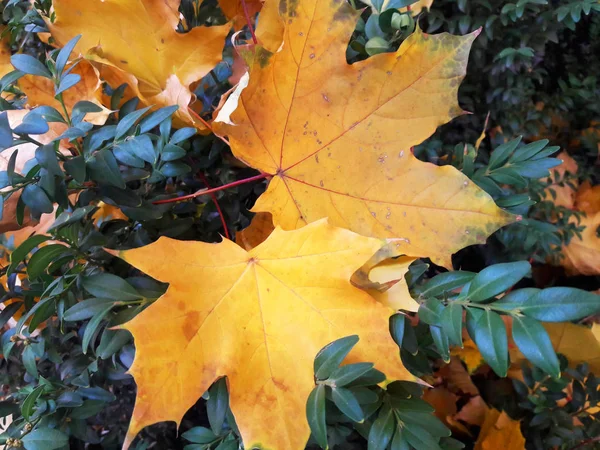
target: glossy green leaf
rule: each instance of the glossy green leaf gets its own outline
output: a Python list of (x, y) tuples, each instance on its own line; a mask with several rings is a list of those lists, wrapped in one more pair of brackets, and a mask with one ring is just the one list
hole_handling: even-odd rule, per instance
[(123, 279), (115, 275), (106, 273), (100, 273), (94, 275), (83, 277), (82, 282), (83, 287), (91, 294), (99, 298), (109, 298), (122, 301), (135, 300), (141, 298), (138, 292), (128, 283)]
[(562, 322), (578, 320), (591, 315), (597, 314), (600, 310), (600, 295), (578, 289), (565, 287), (552, 287), (540, 291), (526, 300), (522, 305), (520, 309), (522, 313), (529, 317), (542, 321), (549, 322)]
[(471, 337), (477, 346), (484, 359), (499, 377), (505, 377), (508, 370), (508, 342), (506, 328), (502, 319), (499, 315), (492, 311), (486, 310), (477, 311), (477, 314), (470, 311), (475, 308), (469, 308), (467, 315), (467, 328)]
[(315, 377), (319, 380), (323, 380), (329, 378), (331, 375), (339, 366), (354, 346), (358, 343), (359, 339), (358, 335), (352, 335), (337, 340), (329, 344), (319, 351), (314, 360), (314, 369)]
[(480, 302), (493, 297), (507, 290), (513, 286), (530, 272), (532, 266), (526, 261), (518, 261), (520, 262), (496, 264), (488, 267), (477, 274), (471, 281), (467, 295), (469, 300), (475, 302)]
[(516, 344), (525, 357), (535, 365), (556, 378), (560, 377), (560, 365), (549, 336), (545, 329), (537, 320), (526, 317), (514, 316), (512, 324), (512, 335)]
[(357, 399), (352, 392), (348, 389), (337, 387), (332, 389), (332, 398), (335, 404), (342, 413), (355, 422), (364, 422), (364, 413)]
[(312, 435), (318, 444), (323, 449), (328, 449), (326, 420), (325, 401), (325, 385), (320, 384), (313, 389), (308, 397), (306, 409), (306, 414), (308, 422)]

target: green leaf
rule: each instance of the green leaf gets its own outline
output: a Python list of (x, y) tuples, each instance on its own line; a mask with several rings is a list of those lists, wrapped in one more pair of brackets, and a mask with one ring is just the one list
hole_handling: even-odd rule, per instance
[(337, 340), (329, 344), (319, 351), (314, 360), (314, 369), (315, 377), (319, 380), (323, 380), (329, 378), (331, 375), (339, 366), (354, 346), (358, 343), (359, 339), (358, 335), (352, 335)]
[(521, 141), (521, 137), (512, 140), (497, 147), (491, 154), (490, 159), (488, 165), (488, 170), (493, 170), (501, 166), (507, 162), (509, 158), (512, 153), (516, 148)]
[(102, 359), (107, 359), (111, 357), (120, 350), (128, 343), (131, 341), (131, 334), (126, 330), (115, 330), (105, 329), (101, 337), (100, 343), (96, 350), (96, 355)]
[(204, 444), (208, 444), (216, 440), (217, 436), (209, 429), (204, 427), (195, 427), (180, 435), (185, 439), (193, 443)]
[(26, 74), (41, 76), (47, 78), (52, 79), (52, 75), (45, 65), (35, 58), (29, 55), (25, 54), (13, 54), (10, 59), (12, 64), (17, 70)]
[(513, 290), (498, 300), (493, 303), (495, 309), (500, 308), (506, 311), (511, 311), (520, 310), (524, 303), (531, 297), (540, 291), (540, 289), (534, 288), (525, 288)]
[(123, 301), (136, 300), (141, 298), (140, 294), (128, 283), (123, 279), (115, 275), (106, 273), (100, 273), (95, 275), (87, 276), (82, 278), (82, 284), (86, 291), (99, 298), (109, 298)]
[(475, 302), (480, 302), (493, 297), (498, 294), (507, 290), (513, 286), (530, 272), (531, 266), (529, 262), (525, 261), (497, 264), (488, 267), (484, 269), (475, 276), (471, 282), (467, 295), (469, 300)]
[(556, 378), (560, 377), (560, 365), (549, 336), (543, 326), (536, 320), (525, 317), (514, 316), (512, 326), (512, 335), (516, 344), (525, 357), (542, 370)]
[(588, 316), (597, 314), (600, 310), (600, 296), (596, 294), (578, 289), (565, 287), (552, 287), (540, 291), (526, 300), (520, 308), (521, 312), (527, 316), (541, 321), (550, 322), (562, 322), (578, 320)]
[(72, 250), (67, 246), (60, 244), (51, 244), (37, 250), (30, 259), (27, 268), (28, 277), (32, 279), (39, 277), (44, 273), (51, 263), (66, 253), (72, 253)]
[(72, 176), (77, 182), (82, 183), (85, 181), (86, 175), (86, 167), (85, 160), (83, 156), (76, 156), (64, 162), (64, 167), (67, 173)]
[(109, 304), (114, 305), (116, 301), (115, 299), (101, 298), (91, 298), (77, 303), (67, 310), (64, 314), (64, 321), (75, 321), (84, 320), (90, 318), (100, 311), (106, 308)]
[(45, 385), (41, 384), (43, 385), (39, 385), (29, 393), (23, 402), (21, 406), (21, 413), (28, 422), (33, 413), (35, 405), (38, 399), (45, 389)]
[(430, 332), (433, 339), (435, 345), (442, 358), (446, 363), (450, 361), (450, 357), (449, 342), (448, 337), (445, 332), (441, 327), (431, 325), (430, 328)]
[(389, 45), (387, 41), (383, 38), (378, 36), (375, 36), (368, 40), (365, 45), (365, 49), (368, 55), (370, 56), (378, 54), (385, 52), (389, 50)]
[(175, 145), (180, 143), (196, 135), (197, 131), (195, 128), (189, 127), (185, 127), (187, 128), (182, 128), (176, 131), (171, 137), (169, 141), (169, 144)]
[(421, 289), (419, 293), (421, 297), (434, 297), (439, 296), (446, 292), (451, 291), (459, 287), (463, 286), (470, 281), (471, 281), (476, 274), (472, 272), (464, 271), (453, 271), (440, 274), (427, 281)]
[(348, 389), (337, 387), (332, 389), (332, 398), (335, 404), (341, 412), (353, 421), (359, 423), (364, 421), (364, 414), (357, 399), (352, 392)]
[(467, 308), (467, 328), (471, 337), (477, 346), (482, 356), (498, 376), (505, 377), (508, 369), (508, 343), (505, 325), (501, 317), (492, 311), (486, 310), (478, 311), (474, 313), (471, 308)]
[(88, 347), (98, 328), (101, 322), (110, 311), (114, 305), (109, 305), (102, 310), (96, 313), (87, 324), (84, 333), (82, 341), (82, 353), (87, 354)]
[(441, 315), (445, 308), (443, 304), (438, 300), (434, 298), (429, 298), (420, 304), (418, 312), (419, 319), (426, 323), (431, 325), (441, 326)]
[(380, 411), (377, 419), (373, 423), (369, 432), (368, 439), (368, 450), (385, 450), (393, 436), (395, 425), (395, 418), (392, 409), (386, 405)]
[(26, 450), (52, 450), (59, 449), (68, 445), (69, 438), (66, 434), (56, 429), (44, 428), (39, 428), (25, 435), (21, 439)]
[(441, 450), (439, 446), (439, 439), (436, 439), (420, 427), (414, 424), (411, 425), (404, 428), (404, 432), (406, 440), (410, 443), (410, 445), (416, 449)]
[(90, 175), (93, 180), (99, 181), (103, 184), (109, 184), (125, 190), (126, 185), (123, 179), (117, 162), (112, 152), (106, 149), (96, 152), (87, 162), (87, 167), (89, 170)]
[(54, 209), (53, 204), (48, 197), (48, 195), (38, 186), (34, 184), (29, 184), (23, 189), (22, 193), (21, 198), (26, 205), (33, 210), (35, 214), (47, 213), (51, 213)]
[(229, 408), (229, 398), (226, 379), (225, 378), (221, 378), (213, 384), (209, 390), (209, 397), (207, 401), (207, 414), (211, 428), (215, 434), (219, 434), (221, 432), (228, 408)]
[(14, 302), (4, 308), (0, 313), (0, 328), (4, 327), (4, 326), (24, 304), (23, 302)]
[(451, 302), (446, 305), (446, 307), (440, 316), (442, 328), (448, 337), (449, 342), (453, 345), (462, 347), (463, 311), (462, 306), (455, 303)]
[(81, 37), (81, 35), (77, 35), (68, 42), (64, 46), (60, 51), (56, 59), (56, 71), (60, 76), (64, 70), (69, 59), (69, 57), (77, 43)]
[(391, 445), (390, 450), (411, 450), (412, 448), (408, 442), (404, 433), (403, 432), (404, 428), (398, 427), (397, 428), (393, 438)]
[(153, 112), (144, 118), (140, 123), (140, 133), (146, 133), (150, 131), (157, 126), (166, 119), (170, 117), (180, 108), (176, 105), (172, 106), (164, 107), (158, 110)]
[(69, 415), (72, 419), (86, 419), (92, 417), (96, 415), (106, 407), (106, 402), (99, 400), (85, 400), (81, 406), (74, 409)]
[(325, 399), (325, 386), (321, 384), (315, 387), (311, 392), (307, 400), (306, 413), (307, 419), (312, 435), (318, 444), (323, 449), (328, 449), (326, 420)]
[(128, 114), (120, 120), (117, 126), (115, 133), (115, 140), (119, 139), (127, 133), (130, 129), (146, 112), (150, 110), (151, 107), (147, 107), (142, 109), (134, 111)]
[(350, 364), (340, 367), (333, 371), (329, 379), (335, 387), (341, 387), (345, 386), (349, 384), (373, 368), (374, 365), (371, 363), (366, 363), (358, 363)]
[(79, 83), (81, 80), (81, 75), (71, 73), (64, 76), (61, 80), (59, 86), (55, 90), (55, 97), (67, 90)]
[(29, 375), (36, 379), (39, 377), (36, 360), (36, 356), (34, 351), (31, 345), (27, 345), (23, 351), (22, 355), (22, 359), (23, 365)]
[(34, 235), (29, 238), (25, 240), (22, 244), (13, 251), (10, 256), (10, 265), (7, 271), (8, 276), (12, 275), (16, 270), (18, 266), (31, 251), (42, 243), (52, 238), (50, 236), (38, 235)]

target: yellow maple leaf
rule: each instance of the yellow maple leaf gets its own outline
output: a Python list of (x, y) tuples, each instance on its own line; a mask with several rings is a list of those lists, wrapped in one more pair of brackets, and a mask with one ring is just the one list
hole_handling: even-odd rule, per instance
[(358, 270), (353, 275), (351, 280), (354, 285), (364, 290), (381, 303), (395, 310), (403, 310), (414, 312), (418, 310), (419, 304), (411, 297), (405, 277), (410, 265), (417, 259), (412, 257), (402, 256), (398, 257), (396, 246), (392, 244), (387, 244), (379, 250)]
[(520, 422), (512, 419), (504, 412), (493, 409), (489, 409), (486, 413), (485, 419), (477, 441), (473, 450), (496, 450), (500, 449), (507, 450), (525, 450), (525, 439), (521, 433)]
[[(574, 207), (576, 192), (570, 185), (565, 183), (561, 186), (560, 184), (567, 173), (573, 175), (577, 174), (578, 166), (575, 160), (565, 151), (556, 156), (563, 161), (560, 165), (550, 170), (550, 175), (547, 179), (552, 183), (544, 190), (543, 195), (545, 199), (551, 201), (557, 206), (562, 206), (571, 209)], [(569, 178), (570, 183), (577, 187), (578, 181)], [(553, 191), (554, 195), (550, 192)]]
[(0, 41), (0, 78), (14, 70), (14, 68), (10, 62), (11, 56), (10, 40), (10, 36), (7, 32), (5, 35), (6, 26), (0, 26), (0, 34), (4, 34)]
[(413, 379), (399, 361), (398, 350), (388, 332), (388, 318), (394, 312), (350, 284), (350, 276), (381, 247), (381, 240), (361, 236), (321, 220), (301, 229), (287, 232), (277, 228), (265, 242), (248, 252), (229, 240), (216, 244), (179, 241), (163, 237), (153, 244), (137, 249), (119, 252), (120, 257), (137, 268), (161, 281), (171, 284), (161, 299), (123, 326), (135, 336), (136, 358), (130, 370), (138, 386), (137, 400), (126, 441), (125, 449), (142, 428), (158, 421), (171, 420), (179, 423), (186, 412), (218, 377), (228, 376), (231, 407), (242, 436), (245, 448), (303, 449), (309, 436), (309, 428), (304, 414), (307, 397), (314, 385), (313, 360), (318, 351), (328, 343), (344, 336), (356, 334), (362, 339), (348, 357), (347, 362), (370, 361), (391, 379)]
[(180, 106), (175, 116), (181, 121), (202, 128), (201, 124), (195, 122), (187, 110), (193, 96), (190, 90), (190, 85), (205, 76), (220, 62), (225, 41), (230, 26), (197, 27), (184, 34), (175, 32), (179, 22), (178, 6), (181, 0), (129, 0), (113, 1), (91, 0), (54, 0), (53, 5), (57, 19), (52, 23), (48, 18), (47, 23), (52, 34), (59, 45), (63, 45), (78, 34), (82, 36), (75, 49), (82, 54), (111, 67), (112, 78), (128, 82), (135, 95), (139, 94), (141, 101), (156, 108), (176, 104)]
[[(82, 78), (77, 84), (63, 92), (63, 97), (68, 113), (71, 114), (73, 108), (77, 102), (85, 100), (93, 103), (102, 108), (102, 111), (86, 114), (85, 120), (96, 125), (103, 125), (110, 115), (111, 111), (102, 105), (102, 84), (99, 77), (99, 72), (89, 61), (83, 60), (70, 72), (74, 74), (78, 75)], [(60, 102), (55, 98), (53, 81), (43, 77), (30, 75), (26, 75), (18, 81), (18, 86), (27, 95), (27, 104), (32, 108), (37, 106), (44, 105), (51, 106), (62, 112), (62, 107)]]
[(513, 216), (499, 209), (488, 195), (452, 166), (439, 167), (417, 160), (409, 150), (431, 135), (437, 127), (462, 113), (455, 97), (461, 79), (464, 75), (470, 46), (477, 33), (462, 37), (445, 34), (430, 36), (418, 31), (404, 41), (397, 52), (376, 55), (365, 61), (347, 65), (345, 52), (359, 13), (344, 1), (301, 0), (284, 3), (284, 43), (274, 55), (258, 47), (247, 87), (242, 83), (228, 101), (238, 108), (229, 116), (218, 117), (214, 125), (215, 133), (229, 136), (233, 153), (247, 164), (273, 176), (267, 190), (257, 201), (254, 211), (272, 212), (274, 223), (285, 229), (294, 229), (327, 216), (332, 224), (345, 227), (362, 235), (398, 239), (402, 244), (401, 253), (413, 256), (427, 256), (449, 267), (451, 254), (466, 246), (484, 241), (496, 229), (513, 221)]

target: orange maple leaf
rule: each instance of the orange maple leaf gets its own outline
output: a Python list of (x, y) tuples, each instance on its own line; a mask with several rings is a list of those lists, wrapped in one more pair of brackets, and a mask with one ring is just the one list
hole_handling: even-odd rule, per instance
[(103, 70), (110, 79), (118, 82), (113, 88), (126, 81), (134, 94), (139, 96), (143, 104), (159, 107), (177, 104), (181, 106), (174, 117), (181, 122), (203, 128), (202, 124), (195, 122), (188, 112), (188, 105), (194, 98), (189, 86), (208, 74), (221, 60), (222, 52), (230, 26), (197, 27), (184, 34), (176, 32), (180, 20), (178, 10), (180, 0), (125, 0), (119, 1), (85, 0), (54, 0), (53, 5), (57, 19), (52, 23), (48, 18), (47, 23), (57, 43), (62, 46), (75, 36), (83, 35), (74, 50), (106, 65)]
[(136, 339), (136, 357), (130, 371), (135, 378), (138, 388), (136, 404), (125, 444), (126, 449), (141, 428), (159, 421), (170, 420), (179, 423), (185, 413), (218, 377), (228, 376), (231, 408), (242, 436), (245, 448), (303, 449), (310, 434), (304, 411), (307, 398), (314, 385), (313, 370), (314, 357), (323, 346), (341, 337), (356, 334), (362, 339), (348, 357), (347, 362), (370, 361), (391, 379), (413, 379), (400, 362), (397, 348), (388, 332), (388, 320), (393, 311), (350, 283), (350, 276), (382, 246), (381, 240), (361, 236), (344, 229), (334, 227), (322, 220), (295, 231), (284, 231), (278, 228), (258, 247), (247, 251), (228, 240), (215, 244), (179, 241), (163, 237), (156, 242), (142, 248), (119, 252), (118, 256), (137, 268), (161, 281), (170, 283), (168, 290), (159, 300), (124, 326)]
[[(417, 160), (409, 150), (432, 134), (438, 126), (461, 114), (456, 98), (460, 79), (464, 76), (470, 46), (478, 32), (462, 37), (446, 34), (430, 36), (418, 30), (403, 43), (397, 52), (378, 55), (351, 65), (346, 64), (345, 52), (359, 13), (344, 1), (300, 0), (296, 2), (282, 2), (279, 7), (284, 30), (284, 42), (276, 54), (257, 47), (247, 86), (241, 83), (217, 118), (213, 128), (218, 134), (229, 136), (233, 154), (249, 165), (273, 176), (266, 192), (257, 201), (254, 211), (272, 212), (274, 223), (285, 229), (294, 229), (327, 216), (332, 223), (364, 235), (398, 239), (400, 253), (415, 256), (428, 256), (448, 266), (450, 255), (465, 246), (482, 242), (498, 228), (513, 221), (513, 217), (497, 207), (489, 196), (452, 166), (439, 167)], [(265, 22), (259, 19), (259, 31)]]

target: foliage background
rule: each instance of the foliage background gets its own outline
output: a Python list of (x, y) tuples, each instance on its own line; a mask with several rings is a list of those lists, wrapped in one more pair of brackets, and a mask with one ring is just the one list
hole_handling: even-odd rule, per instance
[[(516, 3), (493, 0), (438, 0), (416, 20), (425, 31), (464, 34), (482, 27), (483, 31), (474, 46), (459, 97), (462, 107), (473, 113), (442, 127), (431, 139), (414, 149), (418, 158), (438, 164), (453, 164), (471, 177), (488, 166), (490, 151), (520, 135), (526, 143), (545, 138), (569, 153), (579, 164), (573, 179), (597, 185), (600, 135), (600, 84), (595, 75), (600, 71), (600, 16), (596, 2), (589, 0), (564, 1), (522, 0)], [(66, 385), (53, 387), (47, 396), (59, 404), (75, 400), (68, 397), (77, 385), (87, 410), (70, 417), (71, 448), (119, 448), (133, 406), (135, 386), (126, 372), (134, 356), (130, 337), (116, 334), (100, 340), (95, 352), (104, 354), (99, 359), (83, 351), (81, 343), (91, 316), (81, 316), (81, 321), (65, 322), (64, 337), (51, 327), (42, 335), (51, 353), (35, 369), (44, 377), (59, 371)], [(526, 186), (513, 186), (494, 194), (527, 219), (495, 234), (486, 245), (467, 248), (454, 256), (454, 267), (477, 272), (493, 264), (522, 260), (534, 263), (533, 277), (523, 279), (517, 287), (573, 286), (590, 291), (600, 289), (600, 276), (569, 277), (562, 268), (546, 264), (559, 257), (554, 246), (567, 241), (582, 230), (568, 223), (574, 213), (542, 197), (548, 183), (540, 177), (531, 177)], [(157, 298), (165, 287), (131, 272), (129, 267), (101, 252), (100, 247), (141, 246), (163, 236), (215, 242), (224, 231), (214, 202), (208, 197), (199, 197), (195, 201), (167, 206), (157, 216), (141, 207), (128, 218), (59, 229), (56, 236), (76, 249), (75, 256), (82, 258), (81, 271), (105, 268), (127, 280), (148, 299)], [(175, 169), (180, 185), (161, 179), (146, 187), (150, 192), (169, 190), (186, 195), (210, 184), (216, 186), (256, 174), (250, 169), (237, 165), (225, 144), (213, 136), (197, 136), (180, 144), (188, 153)], [(45, 26), (27, 1), (3, 1), (3, 19), (11, 35), (12, 49), (41, 57), (52, 48), (40, 41), (36, 34)], [(398, 46), (415, 24), (408, 19), (397, 32), (374, 24), (372, 9), (368, 7), (348, 49), (350, 63)], [(216, 194), (231, 233), (249, 226), (251, 215), (248, 211), (265, 186), (257, 182)], [(196, 93), (203, 102), (205, 116), (229, 87), (234, 50), (229, 45), (224, 51), (224, 62), (199, 84)], [(489, 370), (474, 375), (474, 381), (483, 393), (502, 386), (502, 395), (485, 399), (499, 407), (512, 404), (514, 417), (530, 414), (518, 402), (528, 395), (508, 386)], [(35, 342), (16, 342), (20, 352), (3, 361), (1, 375), (8, 394), (33, 380), (23, 354), (27, 348), (36, 353)], [(206, 0), (199, 9), (194, 0), (182, 0), (182, 30), (208, 22), (218, 24), (226, 21), (216, 1)], [(183, 448), (188, 442), (177, 436), (175, 426), (160, 424), (147, 429), (138, 448)], [(366, 448), (364, 436), (339, 422), (334, 440), (344, 448)], [(210, 425), (205, 399), (201, 399), (182, 421), (182, 430)], [(121, 323), (146, 302), (116, 310), (110, 324)], [(21, 295), (25, 303), (33, 304), (33, 298), (49, 285), (48, 278)], [(81, 203), (112, 198), (101, 190), (89, 189)], [(538, 448), (539, 432), (524, 426), (523, 431), (530, 448)], [(25, 104), (21, 96), (2, 101), (3, 109), (15, 109)], [(50, 12), (50, 0), (36, 0), (35, 5), (42, 11)], [(132, 103), (123, 106), (115, 122), (137, 106)], [(422, 275), (430, 278), (442, 269), (430, 265)], [(20, 292), (14, 278), (7, 280), (11, 293)], [(475, 161), (475, 143), (484, 130), (485, 134)], [(85, 376), (93, 373), (94, 385), (88, 388)], [(5, 355), (10, 336), (5, 333), (2, 340)], [(437, 368), (436, 353), (425, 364)], [(25, 390), (19, 393), (21, 402), (32, 393)], [(596, 429), (591, 429), (583, 438), (595, 437)], [(463, 439), (470, 448), (475, 440)], [(6, 248), (15, 246), (7, 237)], [(139, 213), (138, 222), (129, 220)], [(587, 375), (586, 366), (579, 369)]]

